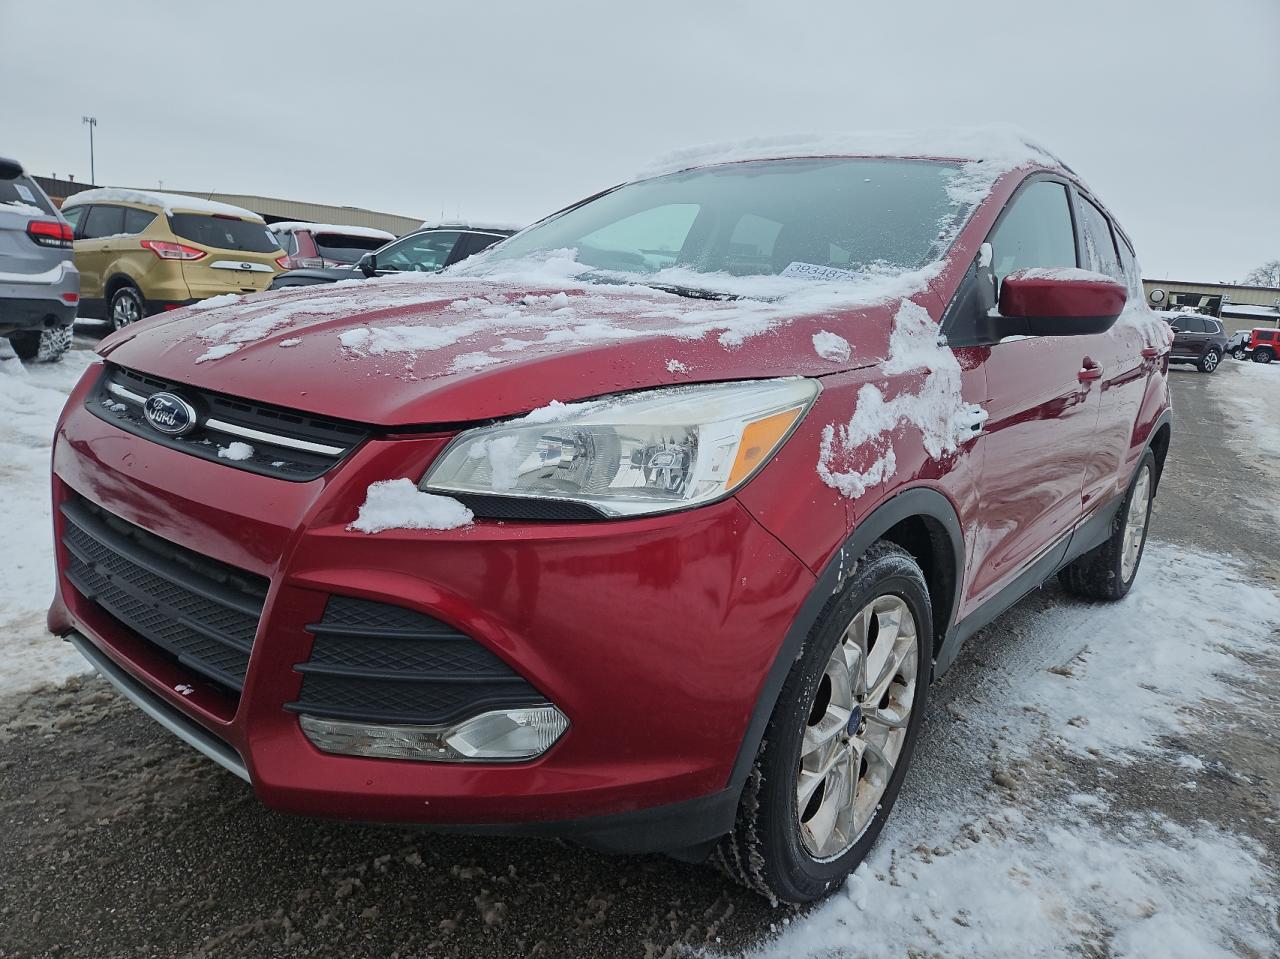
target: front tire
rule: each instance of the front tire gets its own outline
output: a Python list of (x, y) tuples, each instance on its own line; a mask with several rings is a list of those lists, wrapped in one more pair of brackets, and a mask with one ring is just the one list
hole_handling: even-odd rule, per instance
[(1085, 598), (1106, 601), (1116, 601), (1126, 596), (1135, 580), (1145, 546), (1156, 483), (1156, 461), (1149, 448), (1144, 454), (1126, 495), (1116, 512), (1109, 538), (1099, 546), (1075, 560), (1058, 572), (1059, 580), (1068, 591)]
[(119, 330), (146, 317), (145, 303), (140, 292), (132, 286), (123, 286), (114, 293), (109, 302), (108, 317), (113, 330)]
[(1239, 361), (1246, 359), (1246, 351), (1242, 348), (1237, 348), (1231, 351), (1233, 358)]
[(735, 830), (722, 840), (712, 859), (735, 881), (773, 900), (796, 904), (813, 901), (841, 884), (869, 853), (893, 806), (918, 736), (930, 678), (933, 627), (928, 589), (918, 563), (901, 547), (884, 542), (875, 544), (860, 558), (855, 571), (815, 624), (780, 693), (740, 803)]
[(1273, 352), (1267, 348), (1259, 348), (1254, 351), (1253, 356), (1253, 361), (1257, 363), (1268, 364), (1272, 362), (1274, 358)]
[(1213, 373), (1219, 364), (1220, 360), (1220, 354), (1214, 349), (1209, 349), (1201, 358), (1197, 365), (1199, 370), (1204, 373)]

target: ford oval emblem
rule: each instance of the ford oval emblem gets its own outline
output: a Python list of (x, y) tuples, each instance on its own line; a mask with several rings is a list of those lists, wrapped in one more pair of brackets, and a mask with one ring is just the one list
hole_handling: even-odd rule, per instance
[(143, 413), (150, 426), (159, 432), (171, 436), (182, 436), (194, 430), (198, 423), (197, 413), (191, 405), (180, 397), (168, 391), (160, 391), (150, 395), (144, 403)]

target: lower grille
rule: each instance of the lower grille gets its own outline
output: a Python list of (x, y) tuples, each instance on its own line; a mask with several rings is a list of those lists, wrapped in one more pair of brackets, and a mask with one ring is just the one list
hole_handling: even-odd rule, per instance
[(204, 557), (124, 521), (81, 497), (73, 497), (60, 506), (65, 522), (62, 543), (69, 555), (64, 574), (73, 587), (132, 633), (175, 658), (182, 666), (238, 695), (241, 690), (268, 586), (266, 579)]
[(325, 717), (370, 722), (434, 725), (459, 721), (491, 708), (545, 704), (547, 699), (503, 661), (473, 639), (442, 622), (406, 608), (335, 595), (328, 601), (322, 621), (307, 628), (316, 636), (309, 660), (294, 667), (305, 676), (298, 701), (285, 706), (292, 711)]

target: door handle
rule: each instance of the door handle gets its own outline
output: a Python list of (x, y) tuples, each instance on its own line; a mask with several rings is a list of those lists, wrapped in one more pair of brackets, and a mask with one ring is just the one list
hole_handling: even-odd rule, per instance
[(1082, 361), (1082, 366), (1077, 375), (1078, 380), (1082, 383), (1098, 380), (1102, 377), (1103, 373), (1102, 367), (1090, 358), (1086, 356)]

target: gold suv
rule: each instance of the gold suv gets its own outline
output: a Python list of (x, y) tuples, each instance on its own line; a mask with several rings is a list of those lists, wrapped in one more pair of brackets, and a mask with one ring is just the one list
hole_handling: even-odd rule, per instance
[(284, 256), (277, 240), (258, 215), (234, 206), (181, 195), (109, 188), (85, 191), (66, 200), (61, 211), (74, 229), (74, 256), (81, 275), (80, 316), (109, 320), (116, 330), (155, 312), (174, 309), (219, 294), (265, 291), (281, 266), (277, 261)]

